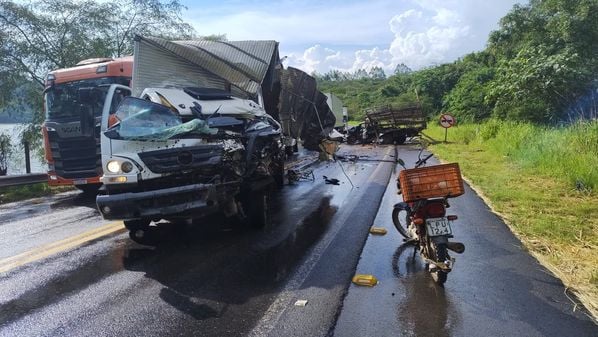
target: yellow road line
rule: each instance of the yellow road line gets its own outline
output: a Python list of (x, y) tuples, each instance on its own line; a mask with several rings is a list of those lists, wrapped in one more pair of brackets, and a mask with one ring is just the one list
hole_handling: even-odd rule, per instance
[(0, 273), (3, 273), (24, 265), (30, 263), (43, 259), (50, 256), (79, 246), (90, 241), (107, 235), (119, 232), (123, 232), (126, 231), (122, 222), (114, 222), (105, 225), (65, 239), (41, 246), (20, 254), (1, 260), (0, 261)]

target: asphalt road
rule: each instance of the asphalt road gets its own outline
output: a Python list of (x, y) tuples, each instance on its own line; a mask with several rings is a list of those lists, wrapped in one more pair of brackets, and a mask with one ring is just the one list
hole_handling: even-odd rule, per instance
[[(452, 226), (455, 240), (465, 243), (466, 249), (463, 254), (450, 253), (457, 260), (444, 288), (436, 286), (431, 277), (425, 270), (419, 255), (413, 256), (414, 248), (399, 245), (402, 239), (392, 224), (391, 216), (393, 204), (403, 200), (396, 193), (396, 185), (393, 177), (386, 192), (374, 223), (389, 230), (387, 236), (370, 236), (364, 248), (356, 273), (372, 274), (379, 279), (379, 284), (373, 288), (351, 285), (343, 303), (343, 308), (334, 331), (334, 336), (598, 336), (598, 328), (589, 317), (581, 304), (568, 292), (560, 281), (528, 254), (522, 245), (500, 218), (493, 214), (480, 198), (468, 186), (464, 195), (450, 200), (449, 214), (455, 214), (459, 216)], [(408, 147), (399, 147), (399, 155), (406, 163), (406, 167), (414, 167), (418, 151)], [(433, 158), (429, 163), (438, 163)]]
[[(206, 219), (193, 226), (157, 225), (153, 233), (157, 239), (156, 246), (142, 246), (130, 241), (120, 224), (103, 221), (95, 209), (93, 201), (76, 193), (0, 206), (0, 336), (214, 336), (279, 335), (283, 328), (299, 326), (298, 334), (321, 330), (324, 334), (331, 330), (343, 295), (387, 184), (393, 164), (376, 161), (394, 153), (394, 147), (355, 147), (346, 149), (360, 153), (366, 161), (339, 164), (329, 163), (314, 167), (315, 181), (303, 181), (274, 193), (272, 208), (273, 226), (260, 230), (224, 225), (218, 218)], [(304, 291), (306, 285), (323, 289), (318, 298), (330, 298), (319, 305), (315, 297), (307, 306), (311, 315), (325, 318), (318, 324), (304, 327), (294, 312), (296, 299), (308, 296)], [(323, 175), (340, 180), (340, 185), (324, 184)], [(344, 169), (351, 182), (341, 173)]]
[[(435, 286), (418, 259), (412, 260), (412, 248), (402, 249), (399, 236), (390, 222), (391, 207), (400, 198), (395, 194), (394, 147), (343, 147), (343, 155), (354, 154), (361, 156), (357, 163), (326, 163), (313, 166), (315, 181), (303, 181), (274, 193), (272, 209), (273, 226), (260, 230), (227, 225), (216, 217), (191, 226), (160, 225), (154, 228), (156, 246), (143, 246), (130, 241), (121, 224), (104, 222), (95, 209), (93, 200), (74, 193), (0, 206), (0, 336), (377, 336), (598, 336), (598, 329), (580, 306), (575, 309), (561, 282), (529, 256), (508, 229), (468, 187), (465, 195), (452, 201), (450, 211), (460, 216), (453, 226), (456, 239), (465, 243), (467, 251), (460, 255), (444, 289)], [(355, 272), (374, 274), (381, 282), (372, 289), (349, 284)], [(400, 146), (399, 156), (412, 166), (416, 153), (410, 147)], [(367, 231), (372, 224), (388, 228), (386, 236), (370, 236)], [(340, 185), (324, 184), (323, 175), (340, 180)], [(303, 307), (297, 301), (307, 301)]]

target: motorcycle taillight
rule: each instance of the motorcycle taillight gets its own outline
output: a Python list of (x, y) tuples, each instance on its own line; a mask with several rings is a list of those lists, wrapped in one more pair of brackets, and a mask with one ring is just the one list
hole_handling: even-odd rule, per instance
[(428, 218), (432, 218), (443, 217), (445, 214), (445, 207), (443, 202), (441, 201), (437, 201), (439, 202), (430, 202), (425, 206), (424, 211), (426, 215)]

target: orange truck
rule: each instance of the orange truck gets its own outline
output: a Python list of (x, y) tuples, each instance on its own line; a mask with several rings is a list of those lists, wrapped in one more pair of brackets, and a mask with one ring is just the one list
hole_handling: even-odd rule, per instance
[(94, 91), (94, 95), (105, 93), (111, 84), (118, 84), (130, 86), (133, 67), (133, 57), (121, 58), (99, 58), (83, 60), (73, 67), (55, 70), (47, 74), (44, 92), (44, 102), (45, 120), (42, 128), (45, 151), (45, 158), (48, 164), (48, 185), (53, 186), (74, 186), (85, 192), (95, 193), (101, 184), (99, 178), (102, 174), (100, 140), (99, 134), (103, 100), (99, 99), (96, 104), (81, 98), (84, 94)]

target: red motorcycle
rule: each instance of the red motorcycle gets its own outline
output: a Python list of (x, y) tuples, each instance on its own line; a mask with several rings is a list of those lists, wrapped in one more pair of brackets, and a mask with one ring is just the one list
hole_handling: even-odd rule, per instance
[(457, 219), (457, 215), (446, 215), (446, 209), (450, 207), (448, 199), (462, 195), (464, 191), (463, 181), (458, 164), (456, 163), (423, 167), (432, 156), (431, 154), (422, 159), (421, 152), (414, 169), (406, 169), (403, 161), (399, 158), (399, 163), (404, 169), (399, 174), (397, 181), (400, 195), (402, 192), (404, 202), (395, 204), (392, 214), (393, 224), (404, 238), (405, 244), (412, 244), (418, 249), (427, 269), (436, 283), (442, 285), (446, 282), (448, 273), (452, 270), (455, 259), (449, 255), (449, 250), (461, 254), (465, 249), (464, 243), (448, 241), (453, 238), (452, 227), (452, 221)]

